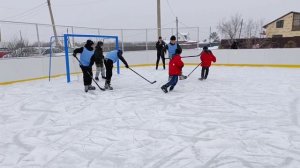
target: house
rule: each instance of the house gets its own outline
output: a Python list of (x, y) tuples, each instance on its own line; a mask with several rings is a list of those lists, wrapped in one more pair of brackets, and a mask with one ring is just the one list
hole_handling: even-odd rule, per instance
[(267, 38), (286, 37), (294, 37), (299, 36), (300, 38), (300, 13), (298, 12), (292, 12), (294, 11), (290, 12), (281, 17), (280, 17), (262, 27), (266, 29), (265, 31), (266, 35)]

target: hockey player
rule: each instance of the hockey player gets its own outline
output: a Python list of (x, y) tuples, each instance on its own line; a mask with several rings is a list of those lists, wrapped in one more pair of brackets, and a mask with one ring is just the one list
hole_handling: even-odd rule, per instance
[[(169, 58), (171, 61), (172, 57), (177, 53), (175, 53), (177, 48), (180, 52), (181, 53), (182, 53), (182, 49), (180, 45), (176, 42), (176, 37), (174, 35), (170, 37), (170, 43), (165, 46), (165, 52), (168, 51)], [(179, 79), (182, 80), (186, 79), (188, 77), (186, 76), (185, 76), (181, 74), (180, 73)], [(170, 76), (169, 79), (170, 81)]]
[(94, 52), (94, 42), (91, 40), (87, 40), (85, 45), (83, 46), (85, 47), (77, 48), (73, 51), (73, 56), (77, 58), (76, 54), (80, 53), (80, 66), (83, 73), (84, 89), (85, 92), (88, 92), (88, 90), (95, 90), (96, 88), (90, 84), (92, 84), (93, 71), (92, 73), (92, 65), (93, 65), (95, 61)]
[(165, 54), (164, 49), (166, 45), (164, 41), (163, 41), (161, 36), (160, 36), (156, 44), (157, 56), (156, 66), (156, 70), (158, 69), (158, 65), (161, 57), (162, 60), (163, 66), (163, 69), (165, 69)]
[(96, 71), (95, 80), (99, 81), (99, 75), (101, 71), (101, 75), (104, 80), (105, 78), (105, 74), (104, 59), (103, 50), (102, 45), (103, 47), (103, 42), (101, 41), (99, 41), (96, 46), (95, 49), (95, 54), (94, 52), (96, 67)]
[(211, 62), (216, 62), (216, 58), (211, 51), (210, 49), (209, 51), (207, 46), (204, 46), (203, 49), (202, 53), (200, 55), (200, 59), (202, 63), (201, 64), (202, 68), (201, 73), (201, 78), (198, 79), (201, 80), (206, 80), (209, 72), (209, 67), (211, 66)]
[(176, 37), (174, 35), (170, 37), (170, 43), (166, 45), (164, 50), (165, 52), (168, 51), (169, 59), (171, 60), (173, 56), (174, 54), (175, 56), (175, 53), (176, 49), (181, 50), (182, 53), (182, 49), (181, 47), (176, 41)]
[(168, 93), (168, 88), (169, 86), (170, 88), (169, 92), (170, 91), (172, 91), (176, 85), (178, 81), (178, 79), (182, 72), (182, 68), (184, 67), (184, 63), (182, 62), (180, 54), (181, 54), (181, 50), (180, 49), (176, 49), (175, 53), (169, 63), (169, 74), (170, 78), (169, 82), (162, 86), (161, 89), (166, 93)]
[(129, 66), (123, 56), (122, 57), (123, 53), (122, 50), (114, 50), (112, 51), (107, 53), (104, 60), (105, 65), (106, 69), (106, 76), (105, 89), (113, 90), (113, 88), (111, 86), (111, 79), (112, 75), (113, 65), (119, 59), (123, 62), (126, 68), (129, 68)]

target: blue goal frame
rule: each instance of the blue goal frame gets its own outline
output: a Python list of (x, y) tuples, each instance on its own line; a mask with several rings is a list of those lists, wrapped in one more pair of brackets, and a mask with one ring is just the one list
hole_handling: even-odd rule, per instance
[[(67, 82), (69, 83), (71, 81), (70, 76), (69, 58), (68, 45), (68, 41), (69, 37), (79, 37), (92, 38), (96, 38), (111, 39), (115, 39), (115, 44), (116, 42), (115, 49), (118, 50), (119, 50), (119, 45), (118, 36), (114, 36), (98, 35), (90, 35), (74, 34), (64, 34), (64, 44), (65, 56), (66, 70)], [(120, 74), (120, 72), (119, 59), (117, 62), (117, 73)]]

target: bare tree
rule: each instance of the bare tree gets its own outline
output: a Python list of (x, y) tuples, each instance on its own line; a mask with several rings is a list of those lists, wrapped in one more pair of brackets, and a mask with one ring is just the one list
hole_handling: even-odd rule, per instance
[(251, 19), (247, 21), (243, 30), (243, 38), (247, 39), (246, 40), (246, 48), (253, 48), (254, 45), (256, 49), (258, 45), (259, 46), (258, 40), (262, 33), (263, 21), (264, 20), (259, 20), (255, 21), (252, 19)]
[(241, 15), (239, 14), (235, 14), (234, 16), (230, 16), (232, 17), (228, 20), (229, 21), (225, 20), (219, 23), (219, 26), (217, 28), (222, 35), (226, 38), (230, 39), (231, 44), (238, 36), (241, 30), (241, 28), (243, 20)]
[(244, 38), (258, 38), (262, 32), (261, 33), (263, 24), (262, 20), (258, 21), (253, 21), (255, 20), (251, 19), (246, 23), (244, 30), (243, 28), (244, 36)]
[(24, 49), (28, 47), (29, 45), (29, 44), (28, 40), (21, 39), (15, 38), (14, 39), (10, 41), (6, 44), (6, 49), (7, 47), (10, 54), (8, 55), (11, 57), (23, 57), (28, 55), (28, 54)]
[(210, 40), (211, 38), (212, 42), (220, 42), (220, 40), (219, 36), (217, 32), (212, 32), (210, 35)]

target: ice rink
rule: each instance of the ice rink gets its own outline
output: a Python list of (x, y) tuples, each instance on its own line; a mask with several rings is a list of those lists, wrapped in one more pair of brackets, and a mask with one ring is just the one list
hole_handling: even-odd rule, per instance
[[(155, 72), (154, 67), (135, 67), (133, 68), (151, 81), (158, 80), (155, 84), (151, 85), (132, 72), (126, 69), (121, 69), (121, 75), (114, 74), (112, 81), (113, 91), (103, 91), (97, 90), (87, 93), (83, 91), (83, 83), (80, 75), (72, 75), (72, 83), (67, 84), (65, 77), (55, 78), (50, 83), (46, 80), (33, 81), (4, 86), (0, 86), (0, 168), (7, 168), (299, 168), (300, 164), (300, 69), (276, 68), (230, 67), (212, 66), (207, 81), (199, 81), (200, 73), (200, 68), (195, 71), (190, 78), (179, 82), (174, 91), (167, 94), (163, 93), (160, 87), (167, 82), (167, 71), (159, 70)], [(184, 70), (184, 75), (190, 73), (195, 66), (186, 66)], [(104, 86), (104, 80), (99, 81), (100, 86)]]

